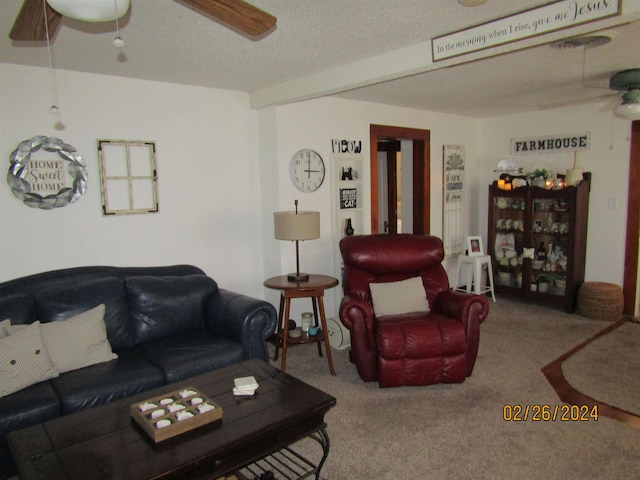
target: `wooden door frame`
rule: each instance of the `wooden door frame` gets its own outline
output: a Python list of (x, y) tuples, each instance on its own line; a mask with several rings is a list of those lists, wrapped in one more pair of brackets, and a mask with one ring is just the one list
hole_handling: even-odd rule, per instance
[(640, 203), (640, 121), (633, 121), (631, 127), (631, 144), (629, 162), (629, 181), (627, 211), (627, 220), (625, 254), (623, 279), (624, 313), (630, 315), (635, 315), (637, 288), (640, 228), (640, 211), (637, 207)]
[(397, 233), (397, 201), (398, 197), (397, 180), (397, 153), (402, 151), (400, 141), (396, 140), (378, 143), (378, 152), (386, 152), (387, 182), (387, 220), (388, 228), (384, 233)]
[[(371, 196), (371, 233), (378, 233), (379, 212), (378, 206), (379, 197), (378, 192), (378, 141), (389, 138), (413, 140), (413, 165), (414, 171), (413, 184), (414, 233), (430, 234), (430, 130), (370, 124), (370, 174)], [(422, 222), (416, 222), (416, 218), (421, 218)]]

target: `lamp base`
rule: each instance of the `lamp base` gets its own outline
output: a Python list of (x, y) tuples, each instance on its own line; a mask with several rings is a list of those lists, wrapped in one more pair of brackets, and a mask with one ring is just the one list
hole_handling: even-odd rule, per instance
[(293, 282), (304, 282), (309, 281), (309, 274), (305, 273), (301, 273), (299, 272), (297, 273), (291, 273), (287, 275), (287, 277), (288, 281)]

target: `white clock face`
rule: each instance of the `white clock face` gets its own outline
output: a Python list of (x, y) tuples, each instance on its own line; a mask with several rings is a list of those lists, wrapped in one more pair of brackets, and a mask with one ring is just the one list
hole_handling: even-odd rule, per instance
[(302, 192), (311, 192), (317, 190), (323, 182), (325, 175), (325, 166), (322, 158), (317, 152), (308, 149), (304, 149), (299, 151), (292, 157), (289, 168), (290, 177), (294, 185)]

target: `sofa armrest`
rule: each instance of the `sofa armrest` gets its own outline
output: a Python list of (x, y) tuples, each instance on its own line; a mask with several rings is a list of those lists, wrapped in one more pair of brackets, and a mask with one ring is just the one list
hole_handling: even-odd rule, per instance
[(205, 314), (205, 328), (211, 331), (235, 340), (243, 345), (247, 359), (252, 358), (258, 358), (268, 362), (268, 355), (266, 340), (274, 333), (277, 323), (277, 314), (275, 308), (268, 302), (220, 288), (218, 293), (212, 296), (207, 303)]

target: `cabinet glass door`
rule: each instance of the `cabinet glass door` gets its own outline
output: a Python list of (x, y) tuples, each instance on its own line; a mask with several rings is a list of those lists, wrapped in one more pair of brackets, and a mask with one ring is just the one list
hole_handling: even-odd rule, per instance
[(572, 248), (570, 242), (573, 232), (571, 232), (572, 224), (570, 217), (572, 206), (571, 200), (556, 194), (553, 198), (541, 192), (538, 196), (534, 191), (533, 197), (532, 228), (532, 245), (535, 249), (534, 257), (531, 262), (531, 291), (546, 294), (564, 296), (566, 288), (569, 256)]
[(499, 285), (517, 288), (522, 288), (523, 277), (522, 270), (522, 254), (525, 243), (525, 216), (526, 198), (514, 196), (513, 192), (508, 196), (495, 196), (493, 202), (493, 212), (492, 216), (494, 223), (493, 227), (495, 231), (492, 257), (495, 283)]

